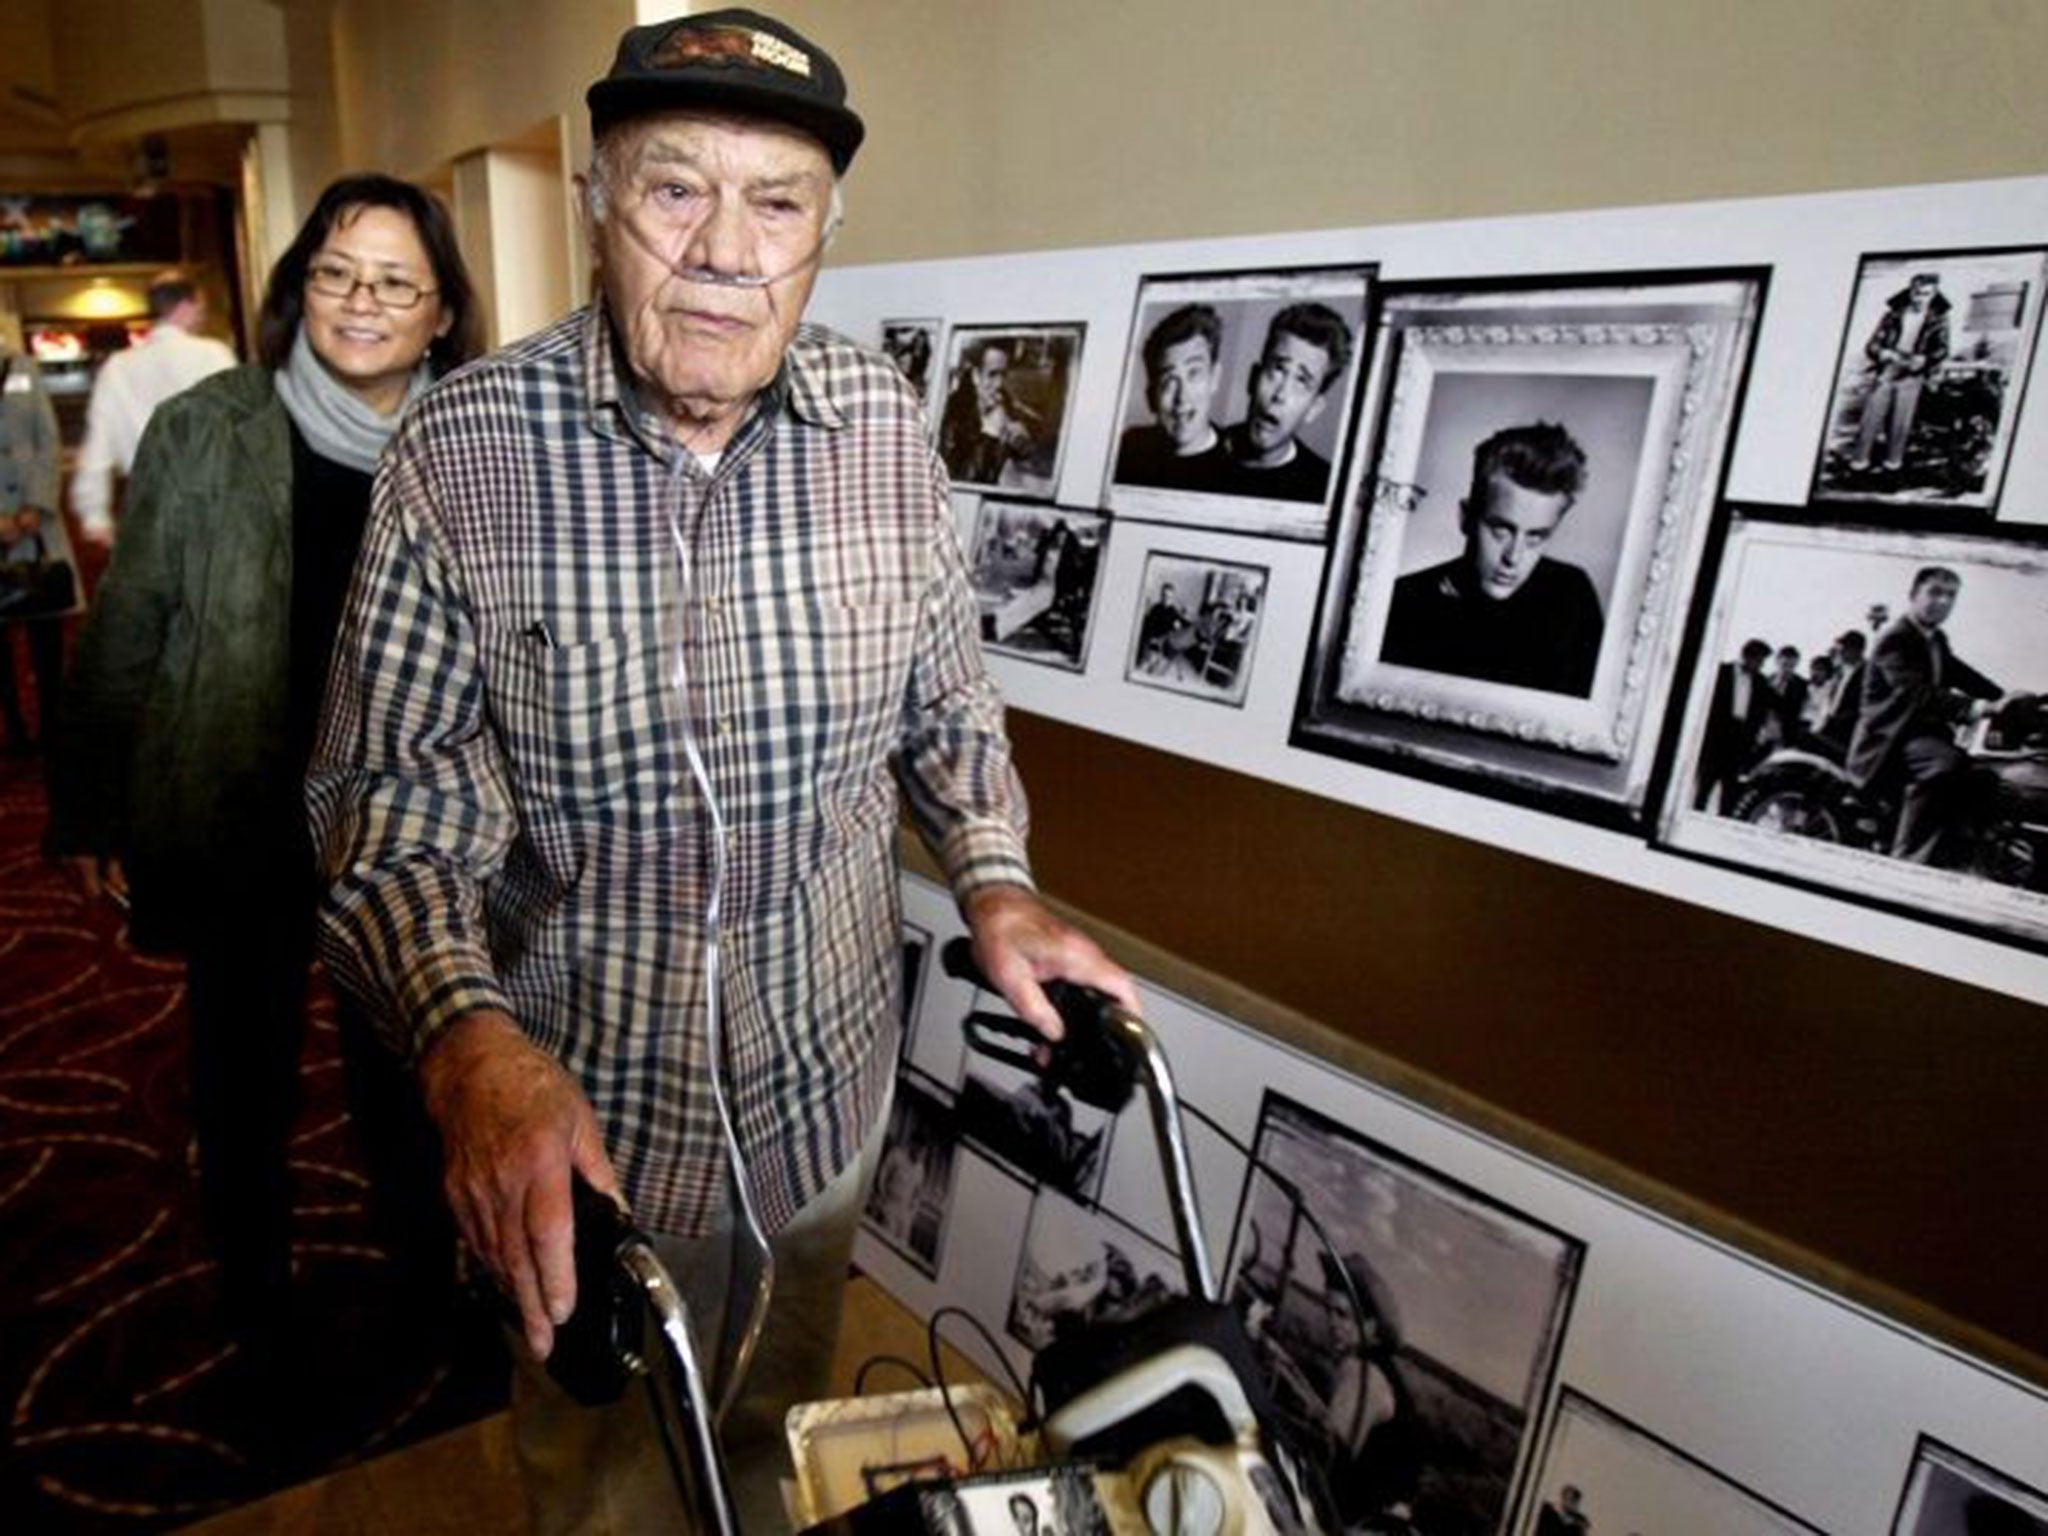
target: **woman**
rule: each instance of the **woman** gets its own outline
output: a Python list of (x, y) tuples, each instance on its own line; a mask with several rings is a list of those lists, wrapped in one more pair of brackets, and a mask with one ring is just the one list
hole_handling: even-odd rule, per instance
[[(134, 943), (185, 955), (192, 1031), (192, 1086), (206, 1223), (222, 1269), (227, 1321), (260, 1370), (286, 1335), (291, 1205), (287, 1161), (311, 953), (315, 879), (300, 792), (342, 603), (368, 509), (374, 466), (409, 399), (479, 349), (474, 299), (447, 216), (427, 193), (402, 181), (369, 174), (331, 184), (271, 274), (259, 319), (259, 364), (215, 375), (158, 408), (138, 447), (121, 534), (80, 640), (52, 806), (56, 850), (79, 857), (89, 890), (118, 862), (130, 891)], [(392, 1131), (356, 1106), (369, 1153)]]

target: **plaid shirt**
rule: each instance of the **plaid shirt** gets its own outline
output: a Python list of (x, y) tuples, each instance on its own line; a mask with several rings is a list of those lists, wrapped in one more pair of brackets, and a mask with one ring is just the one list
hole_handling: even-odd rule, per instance
[[(855, 1155), (882, 1102), (894, 1056), (901, 937), (893, 849), (898, 787), (958, 895), (992, 882), (1027, 883), (1025, 815), (940, 470), (913, 393), (886, 361), (810, 325), (798, 331), (779, 374), (708, 475), (622, 379), (611, 329), (593, 306), (452, 376), (415, 404), (385, 457), (340, 639), (307, 794), (330, 888), (323, 912), (323, 954), (343, 984), (366, 999), (413, 1055), (468, 1009), (501, 1007), (576, 1076), (593, 1103), (637, 1218), (653, 1231), (699, 1234), (720, 1200), (724, 1162), (706, 1061), (703, 939), (715, 896), (727, 1094), (764, 1221), (778, 1228)], [(707, 807), (688, 763), (693, 746), (716, 792)], [(725, 828), (726, 870), (714, 883), (714, 819)]]

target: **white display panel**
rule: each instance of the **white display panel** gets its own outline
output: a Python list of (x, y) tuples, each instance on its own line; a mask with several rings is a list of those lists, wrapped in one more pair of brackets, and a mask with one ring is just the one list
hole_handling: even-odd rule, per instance
[[(1116, 443), (1137, 413), (1130, 363), (1142, 293), (1188, 275), (1369, 268), (1375, 294), (1403, 286), (1763, 270), (1765, 285), (1723, 486), (1728, 504), (1805, 509), (1825, 438), (1841, 436), (1841, 380), (1894, 268), (1873, 257), (1927, 252), (1958, 289), (1985, 274), (1986, 293), (1958, 302), (1981, 328), (1991, 298), (2029, 265), (1952, 253), (2037, 249), (2048, 242), (2048, 178), (2014, 180), (1073, 250), (827, 270), (812, 302), (812, 317), (873, 345), (899, 316), (939, 317), (946, 328), (1080, 325), (1089, 339), (1067, 388), (1049, 522), (1070, 522), (1095, 559), (1082, 654), (1047, 665), (1027, 647), (998, 648), (990, 662), (1012, 706), (2037, 1002), (2048, 1002), (2048, 958), (2027, 934), (1937, 926), (1897, 910), (1884, 888), (1835, 895), (1651, 845), (1654, 824), (1675, 790), (1641, 807), (1641, 824), (1618, 828), (1559, 813), (1525, 795), (1502, 797), (1289, 743), (1325, 580), (1326, 544), (1130, 516), (1105, 507)], [(2038, 540), (2048, 528), (2048, 414), (2039, 380), (2023, 389), (2032, 358), (1991, 354), (2009, 391), (1996, 442), (2003, 472), (1984, 477), (1994, 507), (1928, 509), (1913, 495), (1844, 504), (1831, 494), (1814, 515), (1909, 531), (1927, 528)], [(1244, 660), (1248, 675), (1191, 668), (1175, 687), (1136, 666), (1141, 621), (1161, 582), (1159, 558), (1248, 568), (1260, 574), (1256, 644)], [(1667, 744), (1718, 658), (1702, 654), (1670, 679), (1661, 715)], [(1345, 496), (1356, 496), (1374, 425), (1368, 408), (1346, 439)], [(2037, 299), (2015, 296), (2013, 333), (2036, 349)], [(980, 497), (961, 493), (955, 507), (964, 544), (976, 539)], [(1696, 639), (1708, 583), (1693, 583), (1686, 625)], [(2009, 690), (2039, 690), (2046, 678), (2000, 678)]]

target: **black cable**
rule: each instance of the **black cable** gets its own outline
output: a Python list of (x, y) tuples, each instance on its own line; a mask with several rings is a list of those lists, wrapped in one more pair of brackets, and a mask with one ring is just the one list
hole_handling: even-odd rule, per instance
[(1017, 1397), (1020, 1412), (1028, 1417), (1031, 1411), (1031, 1401), (1011, 1362), (990, 1329), (975, 1315), (960, 1306), (948, 1305), (936, 1309), (928, 1320), (927, 1335), (932, 1373), (941, 1395), (942, 1403), (965, 1450), (970, 1471), (979, 1470), (980, 1460), (953, 1404), (951, 1385), (945, 1378), (940, 1347), (941, 1322), (950, 1315), (960, 1317), (978, 1331), (994, 1355)]
[(884, 1365), (894, 1366), (912, 1377), (922, 1388), (929, 1389), (933, 1386), (932, 1379), (913, 1362), (899, 1355), (882, 1353), (868, 1357), (857, 1369), (852, 1388), (852, 1395), (857, 1397), (863, 1395), (869, 1370), (874, 1367)]

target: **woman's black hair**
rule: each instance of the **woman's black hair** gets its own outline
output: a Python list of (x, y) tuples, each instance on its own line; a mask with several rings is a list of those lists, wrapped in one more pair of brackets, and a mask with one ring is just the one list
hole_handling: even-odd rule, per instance
[(289, 356), (303, 316), (307, 268), (332, 231), (363, 208), (378, 207), (398, 211), (410, 218), (428, 255), (443, 312), (453, 318), (448, 330), (430, 344), (428, 355), (440, 375), (481, 353), (483, 332), (475, 292), (464, 265), (451, 220), (438, 199), (425, 189), (396, 178), (374, 173), (344, 177), (331, 183), (322, 193), (306, 221), (270, 273), (259, 316), (257, 352), (262, 365), (275, 371)]

